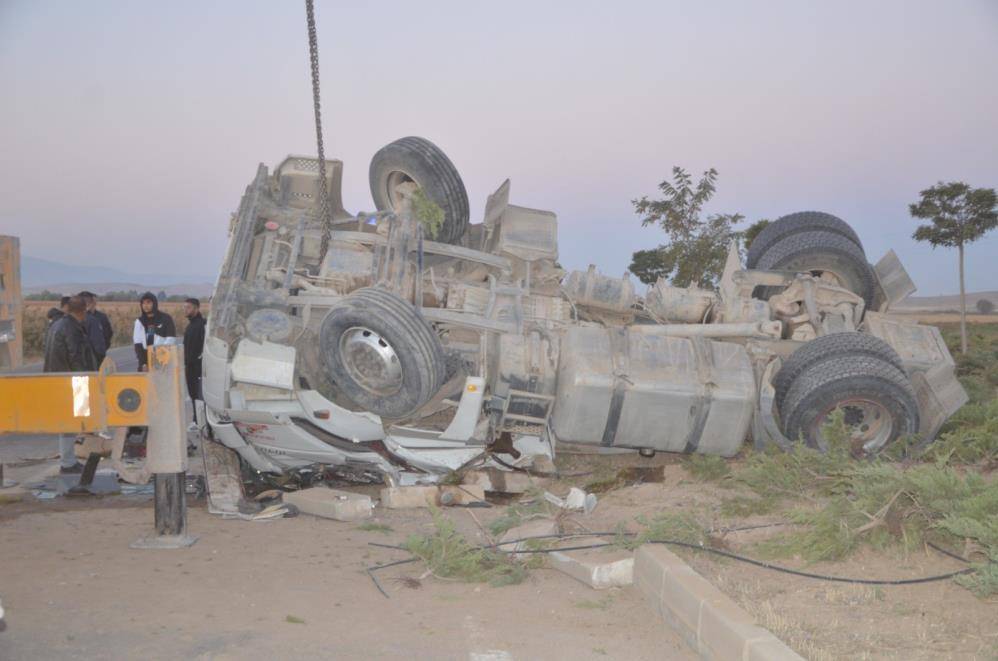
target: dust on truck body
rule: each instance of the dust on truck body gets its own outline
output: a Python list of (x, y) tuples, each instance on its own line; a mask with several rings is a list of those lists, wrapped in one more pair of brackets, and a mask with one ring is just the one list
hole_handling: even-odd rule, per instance
[(889, 308), (915, 289), (893, 252), (870, 266), (858, 237), (844, 221), (819, 211), (790, 214), (769, 225), (753, 242), (744, 266), (733, 244), (717, 291), (674, 287), (661, 280), (639, 297), (629, 279), (605, 276), (593, 268), (567, 273), (558, 265), (558, 218), (551, 212), (512, 205), (508, 179), (488, 199), (482, 223), (469, 223), (469, 205), (460, 175), (443, 152), (426, 139), (411, 137), (393, 142), (375, 154), (369, 172), (376, 213), (353, 215), (343, 209), (340, 189), (342, 162), (326, 161), (327, 214), (319, 212), (319, 162), (309, 157), (289, 156), (271, 172), (261, 164), (232, 218), (228, 251), (215, 290), (204, 359), (204, 400), (212, 434), (257, 471), (281, 473), (321, 465), (342, 473), (423, 482), (493, 454), (520, 464), (563, 443), (732, 456), (751, 438), (758, 447), (799, 440), (821, 448), (823, 424), (834, 410), (842, 410), (857, 454), (875, 454), (903, 436), (931, 442), (942, 423), (967, 400), (939, 330), (890, 316)]

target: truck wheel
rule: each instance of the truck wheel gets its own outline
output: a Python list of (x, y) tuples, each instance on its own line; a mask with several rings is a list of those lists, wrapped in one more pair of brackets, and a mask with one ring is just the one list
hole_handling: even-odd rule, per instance
[(776, 407), (781, 407), (788, 391), (797, 377), (815, 365), (824, 361), (837, 359), (843, 356), (868, 356), (882, 360), (894, 366), (899, 370), (904, 371), (901, 359), (891, 346), (876, 336), (858, 332), (839, 332), (822, 336), (808, 342), (796, 350), (783, 364), (773, 380)]
[(444, 380), (444, 356), (439, 340), (433, 330), (409, 303), (383, 289), (367, 288), (355, 291), (332, 306), (321, 326), (320, 343), (324, 364), (330, 378), (345, 396), (363, 409), (389, 419), (403, 418), (417, 411), (440, 389)]
[[(867, 262), (861, 247), (842, 235), (824, 231), (806, 231), (789, 235), (772, 244), (759, 258), (755, 268), (763, 270), (784, 270), (832, 277), (836, 284), (862, 297), (868, 309), (872, 304), (874, 292), (874, 277), (872, 268)], [(781, 291), (781, 287), (757, 287), (754, 296), (766, 300)]]
[(802, 211), (783, 216), (769, 224), (758, 234), (749, 247), (746, 259), (748, 269), (756, 268), (756, 264), (769, 247), (787, 236), (797, 233), (808, 231), (823, 231), (841, 235), (849, 239), (862, 250), (862, 245), (858, 236), (848, 223), (837, 217), (827, 213), (815, 211)]
[(397, 210), (400, 200), (395, 188), (403, 183), (413, 182), (423, 190), (428, 198), (437, 204), (444, 211), (444, 220), (436, 235), (428, 237), (432, 240), (453, 244), (458, 242), (467, 229), (470, 215), (468, 197), (464, 184), (455, 167), (443, 151), (430, 141), (420, 137), (405, 137), (385, 146), (375, 154), (370, 164), (369, 179), (373, 199), (378, 211)]
[(784, 434), (792, 440), (801, 439), (809, 446), (823, 449), (827, 447), (822, 428), (834, 411), (842, 409), (845, 421), (850, 430), (850, 443), (853, 454), (874, 456), (904, 435), (914, 434), (918, 431), (919, 415), (916, 398), (908, 377), (894, 365), (880, 358), (868, 355), (837, 356), (837, 357), (813, 364), (795, 378), (786, 395), (780, 410)]

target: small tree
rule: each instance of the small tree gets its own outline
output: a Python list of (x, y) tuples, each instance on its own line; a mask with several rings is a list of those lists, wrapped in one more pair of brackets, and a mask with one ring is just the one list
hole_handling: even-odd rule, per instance
[(993, 302), (987, 299), (979, 299), (976, 303), (976, 307), (977, 311), (981, 314), (990, 314), (994, 312), (995, 306)]
[(933, 248), (938, 246), (958, 248), (961, 321), (961, 351), (965, 354), (967, 350), (965, 285), (964, 272), (964, 253), (965, 245), (980, 239), (984, 234), (998, 225), (998, 198), (994, 189), (973, 189), (964, 182), (939, 182), (935, 187), (921, 191), (919, 202), (908, 205), (913, 218), (930, 220), (932, 224), (920, 225), (913, 234), (914, 240), (929, 242)]
[(664, 197), (660, 200), (650, 200), (646, 197), (631, 201), (635, 210), (642, 218), (642, 226), (656, 224), (666, 232), (670, 242), (655, 249), (638, 251), (633, 254), (630, 270), (642, 283), (653, 284), (659, 277), (670, 278), (675, 286), (684, 287), (692, 285), (704, 288), (712, 287), (723, 270), (728, 244), (737, 234), (732, 227), (744, 218), (738, 214), (715, 214), (701, 220), (701, 208), (714, 195), (717, 172), (713, 167), (705, 172), (695, 186), (690, 174), (678, 166), (673, 168), (673, 182), (663, 181), (658, 186)]
[(760, 219), (741, 232), (742, 248), (746, 251), (748, 250), (754, 240), (763, 229), (770, 224), (771, 221), (767, 219)]

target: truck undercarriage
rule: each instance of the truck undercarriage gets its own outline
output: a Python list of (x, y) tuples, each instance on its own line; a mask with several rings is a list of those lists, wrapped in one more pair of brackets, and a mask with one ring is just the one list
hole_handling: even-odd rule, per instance
[[(229, 247), (214, 294), (204, 357), (204, 402), (211, 433), (258, 473), (277, 474), (318, 468), (354, 477), (404, 483), (429, 482), (476, 461), (520, 467), (566, 443), (641, 450), (734, 455), (749, 438), (759, 447), (801, 441), (821, 448), (823, 426), (833, 412), (842, 410), (856, 455), (874, 455), (905, 436), (929, 444), (940, 427), (966, 400), (939, 330), (891, 316), (888, 309), (915, 289), (893, 251), (871, 267), (853, 230), (839, 218), (818, 212), (793, 213), (773, 223), (754, 240), (744, 265), (733, 243), (717, 291), (674, 287), (661, 280), (639, 297), (628, 277), (610, 278), (594, 269), (567, 273), (558, 265), (557, 218), (552, 212), (511, 205), (508, 179), (489, 197), (482, 223), (469, 224), (468, 199), (457, 171), (440, 149), (423, 138), (408, 137), (380, 149), (371, 163), (370, 180), (377, 213), (352, 215), (343, 209), (340, 190), (343, 163), (326, 160), (326, 182), (320, 181), (316, 159), (289, 156), (271, 173), (262, 164), (231, 220)], [(325, 220), (317, 202), (323, 185), (329, 202)]]

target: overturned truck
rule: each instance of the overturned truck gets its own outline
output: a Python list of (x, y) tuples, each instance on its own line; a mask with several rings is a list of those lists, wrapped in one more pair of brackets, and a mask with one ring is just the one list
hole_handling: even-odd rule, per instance
[(370, 164), (370, 185), (377, 212), (354, 215), (344, 210), (341, 198), (342, 163), (290, 155), (271, 172), (261, 164), (231, 221), (229, 246), (215, 291), (203, 361), (205, 416), (212, 438), (237, 452), (246, 466), (260, 473), (331, 470), (342, 475), (401, 483), (433, 482), (450, 471), (482, 461), (524, 466), (540, 453), (552, 456), (559, 443), (640, 450), (735, 455), (749, 438), (759, 447), (801, 441), (821, 449), (824, 423), (834, 411), (842, 410), (856, 455), (875, 455), (901, 438), (929, 444), (943, 423), (967, 400), (938, 329), (890, 316), (888, 309), (915, 289), (893, 251), (871, 266), (856, 233), (841, 219), (819, 212), (792, 213), (768, 225), (752, 243), (744, 266), (733, 244), (717, 291), (674, 287), (661, 280), (640, 297), (627, 277), (608, 277), (594, 269), (566, 273), (558, 263), (556, 214), (511, 204), (508, 179), (488, 199), (482, 222), (470, 224), (468, 197), (458, 172), (442, 150), (424, 138), (406, 137), (381, 148)]

